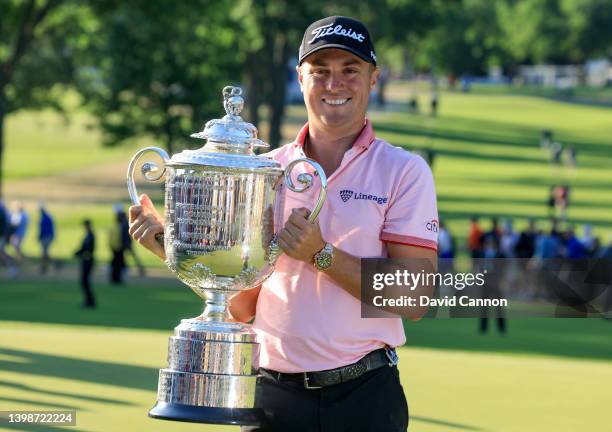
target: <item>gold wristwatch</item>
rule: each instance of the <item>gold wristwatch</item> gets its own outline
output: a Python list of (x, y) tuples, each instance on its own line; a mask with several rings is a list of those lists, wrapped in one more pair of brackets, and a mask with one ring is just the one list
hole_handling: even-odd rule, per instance
[(313, 259), (315, 268), (320, 271), (324, 271), (332, 265), (333, 261), (333, 247), (330, 243), (326, 243), (324, 247), (318, 252), (314, 255)]

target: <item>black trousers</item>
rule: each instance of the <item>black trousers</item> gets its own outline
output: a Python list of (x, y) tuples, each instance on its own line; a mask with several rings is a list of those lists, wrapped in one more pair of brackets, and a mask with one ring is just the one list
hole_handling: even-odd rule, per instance
[(404, 392), (400, 382), (397, 367), (385, 366), (369, 372), (358, 378), (347, 382), (315, 390), (305, 389), (303, 385), (297, 382), (277, 382), (269, 378), (263, 377), (259, 379), (256, 389), (255, 405), (264, 409), (266, 422), (260, 427), (242, 427), (241, 432), (397, 432), (406, 432), (408, 424), (408, 407)]
[(95, 307), (95, 298), (92, 290), (91, 283), (91, 276), (94, 265), (93, 260), (82, 260), (81, 265), (81, 274), (80, 276), (81, 286), (84, 296), (84, 306), (89, 307)]

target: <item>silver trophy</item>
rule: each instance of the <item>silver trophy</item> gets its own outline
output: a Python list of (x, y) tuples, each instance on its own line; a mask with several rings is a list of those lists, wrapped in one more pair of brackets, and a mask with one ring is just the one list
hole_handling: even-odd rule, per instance
[(309, 216), (311, 221), (315, 220), (325, 200), (327, 183), (324, 172), (317, 162), (304, 158), (293, 161), (283, 170), (279, 163), (269, 158), (255, 155), (253, 149), (269, 147), (257, 137), (257, 129), (239, 116), (244, 104), (241, 88), (225, 87), (223, 91), (226, 116), (206, 123), (204, 130), (190, 136), (208, 141), (199, 150), (186, 150), (170, 158), (164, 150), (149, 146), (137, 152), (130, 161), (127, 174), (127, 185), (132, 202), (139, 204), (134, 178), (134, 172), (142, 156), (152, 151), (163, 159), (163, 167), (150, 162), (142, 163), (141, 172), (148, 181), (160, 180), (165, 174), (165, 228), (163, 242), (167, 258), (166, 263), (179, 279), (205, 300), (205, 309), (200, 317), (182, 320), (169, 340), (168, 353), (168, 367), (160, 370), (156, 405), (149, 412), (150, 417), (173, 420), (223, 424), (258, 425), (261, 413), (254, 405), (257, 372), (254, 365), (259, 348), (250, 324), (228, 322), (227, 295), (258, 286), (271, 274), (280, 251), (276, 241), (276, 233), (281, 227), (275, 225), (277, 196), (283, 175), (288, 189), (294, 192), (303, 192), (312, 186), (313, 176), (305, 171), (297, 176), (298, 187), (293, 182), (291, 172), (296, 165), (304, 162), (312, 165), (321, 182), (319, 197)]

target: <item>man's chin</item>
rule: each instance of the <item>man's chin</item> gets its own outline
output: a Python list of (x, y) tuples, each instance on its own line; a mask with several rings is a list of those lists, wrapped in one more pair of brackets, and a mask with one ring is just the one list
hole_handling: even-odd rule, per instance
[(321, 123), (327, 127), (339, 127), (346, 126), (350, 120), (350, 116), (338, 114), (332, 115), (326, 115), (321, 117)]

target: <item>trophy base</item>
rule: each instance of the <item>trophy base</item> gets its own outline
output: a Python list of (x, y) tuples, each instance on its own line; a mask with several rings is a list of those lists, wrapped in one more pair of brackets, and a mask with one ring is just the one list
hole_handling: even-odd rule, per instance
[(263, 410), (256, 408), (230, 408), (208, 407), (186, 405), (173, 403), (157, 402), (155, 406), (148, 413), (149, 417), (166, 420), (213, 424), (231, 425), (257, 426), (261, 425), (263, 417)]

